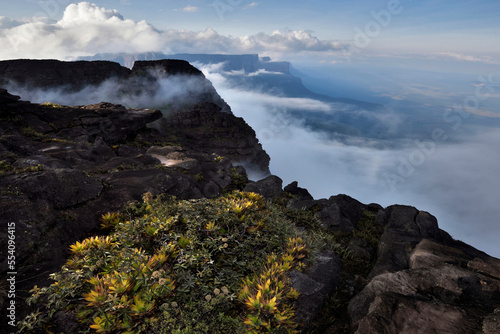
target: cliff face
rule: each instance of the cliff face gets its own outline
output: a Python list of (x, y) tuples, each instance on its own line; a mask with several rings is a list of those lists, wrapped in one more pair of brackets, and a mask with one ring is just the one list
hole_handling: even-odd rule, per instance
[[(101, 214), (118, 211), (128, 202), (140, 200), (144, 193), (173, 195), (181, 199), (212, 198), (234, 189), (256, 192), (282, 206), (284, 212), (304, 230), (313, 231), (316, 239), (325, 244), (305, 271), (294, 271), (289, 275), (293, 285), (301, 294), (296, 304), (298, 321), (303, 332), (350, 333), (498, 333), (500, 328), (500, 261), (452, 238), (438, 227), (436, 219), (430, 214), (412, 207), (396, 205), (384, 208), (376, 204), (365, 205), (346, 195), (333, 196), (328, 199), (315, 199), (295, 182), (284, 187), (279, 177), (271, 176), (256, 182), (247, 182), (245, 169), (236, 165), (253, 165), (264, 173), (268, 171), (269, 158), (244, 120), (224, 111), (225, 105), (214, 94), (198, 95), (194, 103), (184, 103), (168, 114), (155, 109), (131, 108), (105, 102), (75, 107), (24, 102), (0, 88), (0, 225), (3, 232), (11, 222), (16, 225), (17, 287), (18, 321), (26, 312), (23, 300), (34, 285), (47, 286), (49, 274), (57, 271), (67, 258), (69, 245), (88, 236), (102, 233), (99, 229)], [(184, 62), (161, 61), (157, 62), (140, 62), (131, 70), (108, 71), (140, 88), (140, 83), (147, 82), (149, 91), (165, 76), (176, 75), (205, 79), (200, 72)], [(77, 89), (75, 78), (65, 79), (65, 74), (72, 65), (65, 64), (54, 74), (45, 66), (57, 64), (50, 61), (27, 66), (32, 72), (23, 69), (17, 72), (2, 63), (7, 78), (27, 83), (30, 72), (35, 81), (48, 86), (58, 83)], [(0, 272), (7, 273), (7, 236), (2, 232), (0, 240)], [(71, 322), (58, 319), (62, 328), (70, 328)], [(91, 80), (95, 83), (106, 79), (95, 74)], [(70, 73), (80, 73), (83, 81), (87, 72), (78, 70)], [(85, 62), (86, 71), (94, 65)], [(45, 70), (53, 74), (45, 79)]]
[(164, 79), (179, 78), (179, 84), (189, 78), (189, 87), (171, 87), (171, 90), (189, 90), (189, 98), (181, 94), (181, 100), (173, 98), (167, 102), (177, 111), (186, 105), (191, 106), (201, 102), (212, 102), (218, 105), (225, 112), (231, 113), (230, 108), (219, 95), (211, 84), (201, 72), (184, 60), (160, 60), (144, 62), (138, 61), (132, 70), (113, 62), (105, 61), (86, 61), (68, 62), (53, 60), (9, 60), (0, 62), (0, 87), (6, 88), (10, 91), (29, 91), (35, 89), (62, 94), (83, 92), (85, 94), (105, 89), (108, 94), (106, 98), (117, 103), (132, 103), (136, 100), (147, 101), (150, 105), (154, 100), (164, 101), (158, 95)]

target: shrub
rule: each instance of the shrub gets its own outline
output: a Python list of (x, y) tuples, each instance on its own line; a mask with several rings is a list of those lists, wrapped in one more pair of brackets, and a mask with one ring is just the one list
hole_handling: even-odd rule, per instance
[(236, 191), (221, 198), (178, 201), (174, 198), (152, 198), (151, 194), (145, 194), (143, 203), (137, 203), (126, 210), (127, 214), (110, 213), (102, 216), (103, 228), (112, 229), (109, 235), (92, 237), (71, 245), (71, 256), (59, 272), (51, 275), (55, 283), (43, 288), (35, 287), (27, 301), (35, 311), (20, 323), (22, 330), (54, 329), (53, 315), (59, 311), (73, 312), (80, 323), (80, 332), (123, 333), (138, 333), (146, 331), (152, 333), (231, 333), (268, 331), (281, 332), (293, 332), (295, 327), (293, 320), (293, 300), (298, 294), (290, 285), (286, 274), (290, 269), (302, 267), (307, 254), (306, 245), (286, 218), (260, 195)]

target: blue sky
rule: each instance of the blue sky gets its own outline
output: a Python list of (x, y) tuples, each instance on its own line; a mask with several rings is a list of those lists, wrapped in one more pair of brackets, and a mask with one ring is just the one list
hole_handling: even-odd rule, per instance
[[(45, 45), (60, 49), (51, 53), (38, 46), (39, 58), (49, 57), (60, 58), (75, 56), (79, 53), (88, 54), (102, 49), (109, 51), (146, 51), (245, 53), (268, 53), (275, 58), (286, 59), (299, 59), (303, 58), (335, 63), (346, 61), (346, 54), (353, 58), (372, 56), (388, 58), (402, 55), (414, 58), (435, 58), (473, 62), (500, 63), (500, 2), (491, 0), (452, 1), (448, 0), (373, 0), (303, 1), (195, 0), (154, 1), (150, 0), (99, 0), (88, 2), (103, 11), (115, 10), (115, 15), (121, 18), (122, 22), (110, 20), (100, 23), (108, 26), (108, 30), (92, 29), (96, 24), (95, 18), (88, 15), (89, 6), (83, 6), (79, 1), (57, 0), (27, 0), (9, 1), (1, 0), (0, 16), (0, 42), (5, 45), (4, 50), (12, 43), (6, 36), (19, 40), (16, 36), (21, 29), (11, 29), (17, 24), (33, 21), (32, 17), (46, 16), (45, 25), (40, 24), (23, 32), (26, 46), (18, 41), (13, 47), (33, 58), (38, 54), (30, 48), (30, 31), (37, 42), (47, 38)], [(62, 29), (56, 23), (62, 20), (66, 8), (73, 3), (80, 9), (71, 15), (79, 15), (88, 20), (87, 38), (77, 38), (71, 35), (83, 32), (68, 24)], [(139, 43), (141, 27), (140, 22), (146, 23), (160, 35), (149, 40), (149, 46)], [(102, 48), (98, 40), (108, 38), (108, 34), (113, 34), (114, 40), (123, 39)], [(113, 25), (119, 32), (125, 23), (135, 22), (136, 26), (129, 25), (122, 37), (112, 30)], [(0, 59), (16, 58), (17, 54), (13, 52), (0, 52)], [(324, 44), (321, 48), (313, 45), (314, 39)], [(65, 41), (77, 45), (72, 47), (62, 45)], [(127, 39), (134, 39), (135, 43), (127, 45)], [(203, 37), (199, 35), (208, 30)]]

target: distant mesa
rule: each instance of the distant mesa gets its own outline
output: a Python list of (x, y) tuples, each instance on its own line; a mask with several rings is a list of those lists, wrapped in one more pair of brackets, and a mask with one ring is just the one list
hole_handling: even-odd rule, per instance
[(190, 54), (186, 53), (170, 54), (171, 55), (155, 52), (148, 53), (129, 54), (125, 53), (102, 53), (87, 57), (81, 57), (80, 60), (105, 60), (117, 62), (126, 67), (132, 68), (135, 62), (141, 60), (177, 59), (185, 60), (191, 63), (214, 64), (218, 64), (223, 63), (223, 71), (236, 71), (243, 70), (247, 73), (252, 73), (261, 70), (290, 74), (291, 63), (284, 61), (272, 61), (270, 57), (265, 57), (259, 58), (258, 54), (227, 55), (225, 54)]

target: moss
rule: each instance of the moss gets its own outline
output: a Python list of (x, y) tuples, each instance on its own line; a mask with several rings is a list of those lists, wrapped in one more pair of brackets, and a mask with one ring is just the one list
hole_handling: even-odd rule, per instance
[(0, 176), (25, 173), (36, 172), (42, 171), (44, 170), (44, 166), (40, 164), (34, 165), (34, 166), (19, 168), (21, 167), (16, 167), (11, 164), (6, 160), (1, 160), (0, 163)]
[(357, 224), (357, 229), (353, 231), (353, 236), (361, 238), (365, 240), (372, 248), (376, 248), (380, 240), (382, 233), (381, 227), (376, 224), (375, 218), (375, 213), (367, 210), (362, 218)]
[(3, 122), (9, 123), (18, 126), (25, 126), (25, 122), (23, 118), (19, 116), (9, 116), (3, 115), (1, 116), (0, 117), (0, 121)]
[(198, 182), (203, 182), (204, 180), (204, 175), (202, 173), (198, 173), (194, 175), (193, 178)]
[(25, 136), (31, 138), (35, 140), (42, 141), (48, 140), (50, 137), (46, 135), (41, 133), (30, 127), (26, 127), (21, 129), (21, 133)]

